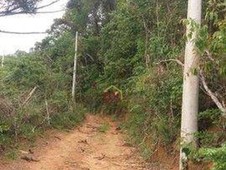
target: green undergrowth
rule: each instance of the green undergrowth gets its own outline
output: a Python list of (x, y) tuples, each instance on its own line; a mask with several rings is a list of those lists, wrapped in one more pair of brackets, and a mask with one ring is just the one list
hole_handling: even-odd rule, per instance
[[(129, 108), (129, 112), (126, 121), (124, 125), (124, 128), (128, 133), (130, 137), (130, 141), (140, 147), (141, 152), (144, 157), (149, 158), (157, 146), (161, 146), (167, 149), (171, 147), (178, 137), (180, 126), (180, 114), (182, 87), (182, 77), (178, 77), (178, 73), (181, 70), (170, 70), (166, 73), (157, 75), (158, 74), (157, 69), (153, 68), (148, 71), (142, 75), (138, 76), (133, 79), (133, 83), (136, 85), (133, 88), (133, 92), (130, 96), (128, 110)], [(170, 81), (167, 77), (171, 77)]]
[(43, 134), (48, 129), (54, 128), (59, 129), (71, 129), (83, 121), (83, 120), (87, 111), (83, 105), (78, 103), (74, 104), (71, 100), (71, 84), (70, 76), (66, 75), (59, 67), (62, 67), (58, 65), (54, 68), (49, 69), (44, 59), (37, 56), (28, 56), (24, 55), (17, 58), (12, 56), (6, 59), (4, 68), (0, 68), (0, 89), (1, 87), (0, 96), (0, 152), (5, 153), (6, 157), (10, 157), (12, 158), (16, 157), (14, 151), (15, 150), (19, 149), (20, 143), (26, 141), (30, 143), (34, 143), (37, 137)]
[(210, 161), (214, 162), (213, 165), (213, 170), (225, 170), (226, 168), (226, 164), (225, 159), (226, 161), (226, 146), (224, 143), (222, 146), (213, 148), (201, 148), (198, 153), (198, 157), (203, 159), (203, 161)]
[(61, 113), (54, 115), (51, 119), (51, 123), (50, 123), (52, 127), (59, 129), (71, 129), (73, 128), (81, 122), (82, 122), (85, 116), (85, 113), (88, 111), (81, 106), (77, 105), (77, 106), (74, 112), (70, 111), (66, 112), (61, 114)]
[[(9, 149), (9, 157), (14, 157), (14, 153), (10, 149), (17, 147), (18, 139), (24, 139), (33, 142), (37, 136), (49, 128), (66, 129), (71, 129), (83, 120), (86, 111), (82, 108), (88, 108), (89, 112), (115, 115), (119, 117), (127, 113), (123, 127), (129, 135), (128, 141), (139, 147), (143, 156), (148, 159), (159, 147), (164, 148), (166, 152), (170, 154), (173, 148), (179, 154), (181, 107), (182, 103), (183, 73), (184, 54), (186, 37), (185, 32), (186, 26), (182, 22), (186, 17), (187, 1), (181, 0), (176, 1), (124, 0), (119, 1), (107, 0), (84, 1), (80, 0), (68, 0), (67, 9), (63, 18), (55, 20), (46, 38), (36, 44), (30, 53), (17, 51), (14, 56), (5, 57), (4, 67), (0, 67), (0, 149), (4, 150)], [(198, 28), (191, 22), (192, 30), (198, 29), (197, 37), (194, 41), (200, 57), (199, 66), (206, 80), (206, 84), (224, 106), (226, 93), (226, 59), (226, 37), (225, 0), (208, 0), (203, 3), (202, 27)], [(191, 149), (189, 157), (193, 160), (203, 160), (213, 162), (217, 170), (225, 169), (225, 148), (224, 144), (226, 140), (225, 130), (226, 124), (215, 104), (207, 94), (200, 80), (199, 116), (198, 121), (199, 131), (196, 135), (200, 149), (200, 156), (194, 155), (197, 150)], [(84, 104), (74, 107), (71, 101), (71, 88), (73, 73), (74, 41), (75, 31), (79, 31), (77, 63), (76, 102)], [(104, 124), (100, 126), (99, 131), (106, 132), (109, 126)], [(196, 74), (197, 70), (191, 71)], [(30, 94), (34, 88), (34, 93)]]
[(109, 123), (103, 123), (98, 127), (98, 131), (104, 133), (106, 133), (110, 128), (110, 127)]
[[(181, 70), (168, 70), (168, 72), (163, 75), (156, 76), (155, 68), (148, 72), (140, 76), (135, 77), (134, 81), (136, 82), (132, 93), (129, 97), (128, 109), (129, 113), (127, 114), (125, 122), (123, 125), (124, 130), (128, 133), (129, 137), (128, 141), (133, 144), (139, 147), (141, 153), (145, 158), (149, 159), (152, 154), (160, 147), (165, 148), (165, 152), (169, 152), (170, 155), (172, 151), (179, 153), (180, 127), (182, 84), (182, 77), (178, 77), (178, 73)], [(200, 111), (198, 115), (199, 127), (199, 131), (196, 135), (199, 148), (202, 148), (202, 156), (201, 154), (197, 160), (196, 150), (188, 151), (191, 152), (189, 157), (193, 162), (208, 161), (206, 160), (216, 162), (216, 168), (220, 164), (214, 159), (215, 155), (219, 155), (224, 153), (221, 145), (226, 141), (225, 128), (225, 119), (221, 117), (219, 109), (211, 108), (207, 109), (209, 100), (205, 95), (201, 93), (202, 103), (202, 109), (205, 111)], [(214, 156), (210, 155), (210, 151), (214, 152)], [(164, 78), (170, 76), (170, 80)], [(220, 161), (224, 158), (218, 160)]]
[[(39, 113), (30, 117), (29, 116), (29, 120), (18, 120), (19, 118), (15, 121), (8, 122), (6, 123), (1, 120), (0, 129), (1, 127), (0, 136), (0, 145), (2, 149), (2, 151), (7, 153), (9, 152), (13, 152), (12, 149), (17, 149), (20, 144), (20, 141), (27, 141), (30, 143), (34, 143), (37, 137), (38, 137), (44, 133), (48, 129), (50, 129), (54, 128), (62, 130), (72, 129), (82, 122), (85, 116), (86, 111), (87, 110), (82, 107), (83, 106), (77, 105), (75, 109), (67, 112), (57, 113), (50, 115), (50, 118), (48, 122), (46, 118), (46, 117), (41, 114), (43, 113)], [(13, 125), (16, 124), (15, 126)]]

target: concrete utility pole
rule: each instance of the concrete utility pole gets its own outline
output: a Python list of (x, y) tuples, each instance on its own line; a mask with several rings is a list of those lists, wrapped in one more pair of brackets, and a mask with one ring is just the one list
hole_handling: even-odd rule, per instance
[(72, 100), (75, 101), (75, 94), (76, 80), (76, 75), (77, 61), (77, 53), (78, 39), (78, 32), (76, 32), (75, 43), (75, 50), (74, 61), (73, 76), (72, 92)]
[[(180, 164), (180, 170), (187, 170), (187, 157), (186, 153), (183, 149), (188, 145), (192, 145), (190, 146), (196, 147), (196, 139), (194, 134), (198, 131), (197, 122), (198, 108), (199, 86), (199, 56), (196, 50), (195, 45), (195, 40), (197, 36), (197, 29), (192, 30), (192, 21), (199, 27), (201, 24), (201, 12), (202, 0), (188, 0), (188, 5), (187, 18), (189, 22), (187, 26), (187, 40), (185, 50), (184, 75), (183, 73), (183, 90), (182, 107), (181, 130), (181, 139)], [(188, 35), (193, 35), (189, 38)]]

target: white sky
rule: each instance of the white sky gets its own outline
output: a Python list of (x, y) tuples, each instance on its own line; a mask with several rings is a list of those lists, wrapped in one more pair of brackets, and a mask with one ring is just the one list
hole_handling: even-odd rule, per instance
[[(50, 28), (50, 27), (53, 23), (54, 18), (60, 18), (63, 14), (65, 12), (59, 12), (57, 13), (44, 14), (30, 15), (19, 15), (3, 17), (0, 17), (0, 29), (3, 30), (21, 32), (43, 32)], [(0, 55), (4, 55), (11, 54), (15, 53), (18, 50), (29, 51), (30, 48), (34, 46), (35, 42), (40, 41), (47, 35), (41, 35), (43, 34), (35, 35), (22, 35), (6, 34), (0, 33)], [(52, 11), (65, 9), (65, 6), (68, 0), (61, 0), (55, 4), (45, 8), (41, 10), (43, 11)], [(41, 5), (47, 4), (51, 2), (55, 0), (43, 0)]]

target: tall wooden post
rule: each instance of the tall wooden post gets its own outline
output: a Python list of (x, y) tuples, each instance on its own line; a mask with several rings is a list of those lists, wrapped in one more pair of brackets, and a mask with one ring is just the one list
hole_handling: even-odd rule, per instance
[(2, 55), (1, 63), (1, 67), (5, 66), (4, 65), (4, 55)]
[(72, 100), (75, 101), (75, 94), (76, 80), (76, 75), (77, 61), (77, 53), (78, 39), (78, 32), (76, 32), (75, 43), (75, 49), (74, 62), (73, 73), (73, 77), (72, 92)]

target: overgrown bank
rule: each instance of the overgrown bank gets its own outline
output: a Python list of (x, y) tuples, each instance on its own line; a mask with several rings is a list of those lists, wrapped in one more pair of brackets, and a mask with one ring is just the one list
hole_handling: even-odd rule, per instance
[(57, 70), (50, 69), (46, 63), (39, 57), (32, 56), (24, 53), (23, 56), (12, 56), (7, 57), (4, 64), (4, 67), (0, 69), (0, 85), (1, 89), (0, 96), (0, 111), (1, 115), (0, 122), (0, 143), (3, 153), (9, 154), (13, 153), (15, 149), (19, 147), (21, 141), (27, 140), (33, 143), (34, 139), (46, 130), (51, 128), (64, 129), (69, 129), (73, 127), (83, 120), (86, 111), (82, 105), (76, 105), (76, 109), (71, 100), (70, 92), (67, 88), (68, 84), (66, 80), (69, 79), (63, 73)]

